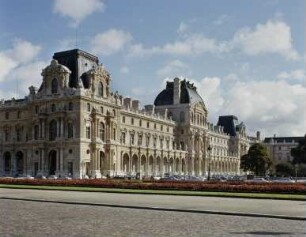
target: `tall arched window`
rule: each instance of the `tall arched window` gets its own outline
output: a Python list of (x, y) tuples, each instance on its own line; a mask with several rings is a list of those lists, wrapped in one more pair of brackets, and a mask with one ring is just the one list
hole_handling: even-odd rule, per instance
[(185, 116), (184, 111), (181, 111), (180, 114), (180, 122), (185, 122)]
[(104, 141), (105, 141), (105, 126), (103, 122), (100, 123), (100, 128), (99, 135), (101, 140)]
[(4, 169), (6, 172), (10, 171), (11, 167), (11, 154), (9, 152), (5, 152), (4, 155)]
[(58, 92), (58, 80), (55, 78), (54, 78), (51, 83), (51, 93), (53, 94)]
[(103, 88), (104, 90), (102, 82), (99, 83), (98, 91), (98, 95), (102, 97), (103, 97), (104, 93), (103, 92)]
[(57, 124), (56, 120), (52, 120), (49, 125), (49, 140), (52, 141), (56, 139), (57, 133)]
[(73, 124), (74, 123), (70, 122), (68, 124), (68, 138), (73, 138)]
[(39, 125), (34, 125), (34, 140), (38, 140), (39, 136)]

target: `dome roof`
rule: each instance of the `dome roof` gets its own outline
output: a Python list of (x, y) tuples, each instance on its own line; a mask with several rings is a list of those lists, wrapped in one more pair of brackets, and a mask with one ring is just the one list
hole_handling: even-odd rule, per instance
[[(184, 104), (188, 103), (192, 104), (200, 102), (204, 103), (203, 99), (201, 97), (198, 93), (195, 86), (185, 79), (181, 81), (180, 82), (180, 104)], [(156, 106), (169, 105), (173, 105), (174, 103), (173, 99), (174, 93), (174, 82), (167, 82), (166, 89), (165, 89), (158, 94), (154, 102), (155, 107)]]

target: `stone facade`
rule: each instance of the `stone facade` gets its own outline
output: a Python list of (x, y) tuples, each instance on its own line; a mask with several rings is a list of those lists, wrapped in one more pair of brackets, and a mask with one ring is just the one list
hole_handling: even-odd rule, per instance
[(264, 144), (267, 146), (270, 156), (273, 160), (274, 165), (276, 165), (282, 163), (292, 162), (293, 158), (291, 155), (291, 149), (296, 147), (298, 146), (298, 142), (304, 138), (302, 137), (278, 137), (274, 136), (276, 137), (266, 137), (264, 140)]
[(173, 82), (168, 82), (165, 90), (158, 95), (153, 105), (148, 105), (143, 109), (139, 108), (139, 101), (129, 98), (125, 98), (116, 92), (112, 92), (110, 87), (111, 81), (110, 73), (99, 62), (98, 58), (86, 52), (77, 49), (63, 52), (55, 53), (51, 62), (42, 72), (42, 82), (40, 88), (30, 87), (28, 95), (23, 99), (2, 100), (0, 104), (0, 175), (12, 176), (17, 175), (42, 175), (47, 176), (51, 175), (64, 176), (69, 175), (75, 178), (94, 177), (98, 178), (102, 175), (114, 176), (119, 175), (162, 176), (166, 173), (173, 174), (199, 175), (218, 174), (239, 174), (240, 157), (248, 151), (250, 141), (245, 132), (245, 126), (234, 116), (220, 116), (218, 125), (213, 125), (206, 120), (208, 112), (202, 99), (198, 94), (195, 87), (187, 81), (175, 78)]

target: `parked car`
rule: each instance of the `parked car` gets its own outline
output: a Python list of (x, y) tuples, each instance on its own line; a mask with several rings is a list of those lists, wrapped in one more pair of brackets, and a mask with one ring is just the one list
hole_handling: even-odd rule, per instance
[(295, 183), (295, 181), (290, 178), (276, 178), (278, 179), (274, 179), (273, 182), (278, 183)]
[(245, 182), (258, 183), (268, 183), (269, 181), (264, 178), (255, 178), (253, 179), (245, 180)]

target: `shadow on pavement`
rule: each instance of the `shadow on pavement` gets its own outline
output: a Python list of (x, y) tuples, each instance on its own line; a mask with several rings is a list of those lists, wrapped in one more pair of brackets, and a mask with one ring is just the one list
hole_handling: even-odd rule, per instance
[(305, 236), (306, 233), (301, 233), (287, 232), (283, 232), (267, 231), (251, 231), (247, 232), (230, 232), (231, 234), (238, 235), (252, 234), (253, 235), (275, 235), (273, 236), (283, 235), (287, 236), (290, 235), (294, 235)]

